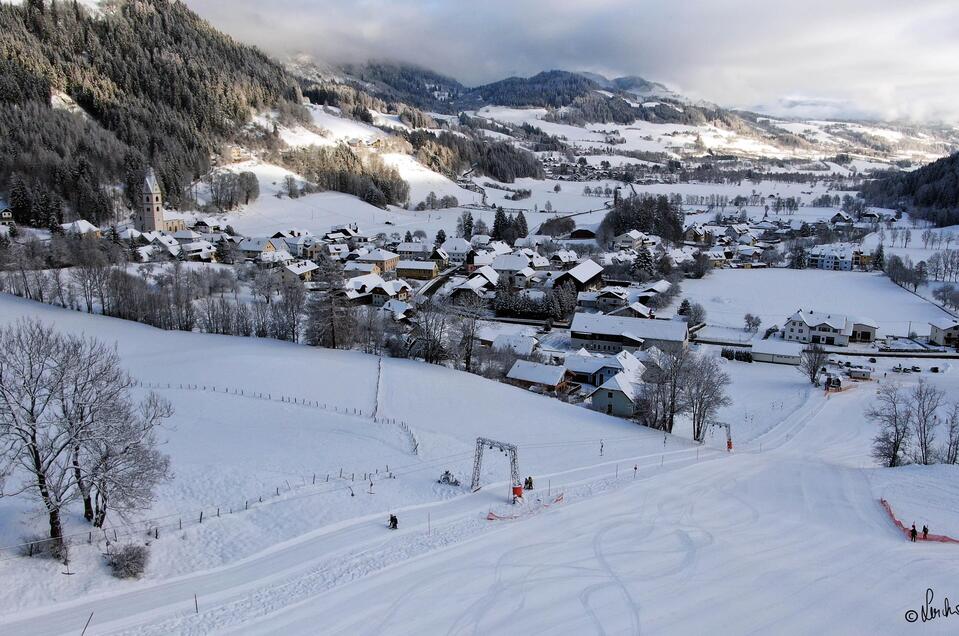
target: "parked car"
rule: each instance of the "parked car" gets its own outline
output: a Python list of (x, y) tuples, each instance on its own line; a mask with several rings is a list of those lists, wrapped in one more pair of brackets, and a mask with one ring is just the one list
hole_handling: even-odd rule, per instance
[(870, 359), (869, 357), (869, 362), (874, 364), (874, 363), (878, 362), (877, 361), (875, 357), (871, 357)]
[(911, 369), (912, 371), (917, 373), (921, 372), (921, 368), (919, 366), (915, 365), (911, 367)]

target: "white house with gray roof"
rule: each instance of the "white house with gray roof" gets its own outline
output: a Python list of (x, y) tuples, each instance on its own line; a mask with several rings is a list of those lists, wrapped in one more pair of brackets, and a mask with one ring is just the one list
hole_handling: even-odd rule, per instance
[(852, 342), (874, 342), (878, 325), (871, 319), (810, 310), (799, 310), (788, 318), (783, 329), (784, 340), (794, 342), (840, 346), (847, 346)]

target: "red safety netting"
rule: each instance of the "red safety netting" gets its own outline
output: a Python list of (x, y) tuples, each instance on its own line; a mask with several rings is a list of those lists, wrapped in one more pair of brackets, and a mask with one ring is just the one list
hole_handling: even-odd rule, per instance
[(513, 520), (522, 518), (533, 514), (543, 508), (547, 508), (555, 504), (563, 503), (564, 495), (561, 493), (548, 502), (545, 502), (534, 508), (529, 508), (517, 514), (511, 515), (500, 515), (491, 511), (490, 510), (486, 518), (491, 521), (500, 520)]
[[(909, 540), (911, 528), (905, 526), (895, 515), (889, 503), (884, 499), (880, 499), (880, 502), (894, 523), (905, 535)], [(946, 543), (955, 543), (959, 544), (959, 540), (948, 536), (942, 535), (928, 534), (924, 539), (920, 531), (917, 535), (916, 541), (930, 541)]]

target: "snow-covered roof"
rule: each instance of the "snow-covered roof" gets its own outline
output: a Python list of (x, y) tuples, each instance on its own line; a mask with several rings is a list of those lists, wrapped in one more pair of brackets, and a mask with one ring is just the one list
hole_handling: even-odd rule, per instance
[(801, 322), (810, 327), (825, 325), (847, 335), (851, 333), (853, 325), (861, 325), (873, 328), (878, 328), (878, 324), (871, 318), (849, 316), (833, 313), (817, 312), (813, 310), (798, 310), (787, 320)]
[(603, 269), (599, 264), (589, 258), (564, 273), (581, 283), (585, 283), (602, 273)]
[(278, 250), (261, 252), (257, 258), (260, 262), (267, 263), (285, 263), (294, 260), (294, 257), (285, 249)]
[(522, 334), (499, 334), (494, 339), (491, 345), (493, 349), (510, 350), (518, 355), (527, 356), (531, 355), (538, 344), (538, 340), (534, 337)]
[(432, 271), (436, 269), (436, 263), (432, 261), (424, 261), (402, 260), (397, 263), (397, 269), (412, 270)]
[(498, 283), (499, 275), (493, 268), (487, 265), (483, 265), (472, 272), (471, 279), (479, 277), (484, 279), (494, 286)]
[(641, 340), (650, 339), (677, 342), (684, 342), (687, 337), (687, 324), (681, 321), (638, 318), (600, 314), (576, 313), (569, 331), (574, 332), (608, 335), (624, 335)]
[(472, 249), (471, 243), (463, 238), (456, 237), (452, 238), (448, 238), (442, 245), (441, 248), (449, 254), (465, 255), (467, 253)]
[(664, 293), (672, 287), (672, 283), (666, 280), (660, 280), (652, 284), (647, 284), (642, 287), (643, 291), (648, 292), (654, 292), (659, 294)]
[(652, 315), (652, 309), (638, 301), (636, 301), (610, 312), (610, 315), (628, 314), (630, 311), (644, 318), (650, 318)]
[(126, 228), (118, 232), (118, 237), (122, 240), (132, 240), (140, 237), (144, 234), (134, 228)]
[(368, 274), (347, 279), (344, 284), (344, 288), (350, 290), (368, 290), (384, 282), (383, 278), (377, 274)]
[(319, 266), (311, 260), (307, 259), (306, 260), (296, 261), (287, 265), (286, 264), (286, 269), (297, 276), (301, 276), (305, 274), (319, 269)]
[(428, 254), (432, 252), (433, 246), (427, 243), (413, 241), (415, 242), (401, 242), (396, 248), (398, 252), (404, 253), (421, 253)]
[(376, 263), (368, 263), (356, 261), (350, 261), (344, 265), (344, 272), (358, 272), (373, 273), (380, 268)]
[(411, 285), (402, 279), (393, 279), (395, 280), (385, 282), (377, 286), (378, 289), (381, 289), (389, 295), (394, 296), (404, 290), (408, 291), (412, 289)]
[(930, 325), (942, 330), (947, 330), (959, 327), (959, 320), (951, 317), (941, 317), (937, 319), (929, 322)]
[(84, 235), (85, 234), (98, 232), (99, 228), (91, 223), (83, 219), (81, 219), (69, 223), (59, 224), (65, 233)]
[(405, 317), (412, 308), (413, 306), (406, 302), (393, 298), (391, 298), (384, 303), (380, 309), (382, 311), (389, 312), (395, 320), (398, 320)]
[(360, 256), (358, 260), (369, 262), (383, 262), (399, 258), (399, 255), (387, 250), (381, 248), (377, 248), (364, 255)]
[(779, 338), (769, 338), (769, 339), (754, 341), (752, 344), (752, 353), (771, 355), (790, 356), (797, 357), (801, 355), (803, 350), (803, 345), (799, 343), (786, 341)]
[(529, 259), (525, 255), (519, 254), (504, 254), (495, 257), (492, 263), (492, 268), (498, 272), (515, 272), (529, 267)]
[(631, 374), (620, 372), (611, 377), (592, 393), (591, 395), (599, 391), (618, 391), (623, 393), (632, 402), (636, 402), (639, 396), (640, 386), (639, 378)]
[(562, 382), (566, 373), (566, 368), (562, 366), (549, 365), (523, 360), (517, 360), (507, 375), (508, 380), (509, 379), (552, 387), (556, 386)]
[(578, 257), (577, 253), (572, 250), (558, 250), (550, 256), (550, 261), (557, 261), (561, 263), (571, 263), (576, 261)]

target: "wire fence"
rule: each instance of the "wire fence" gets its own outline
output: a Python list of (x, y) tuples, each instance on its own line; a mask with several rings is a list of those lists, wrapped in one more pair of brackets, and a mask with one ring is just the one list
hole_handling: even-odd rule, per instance
[(203, 391), (245, 398), (277, 402), (321, 410), (343, 415), (367, 418), (375, 423), (395, 426), (402, 432), (408, 443), (411, 455), (418, 455), (419, 449), (419, 440), (411, 426), (405, 421), (394, 418), (377, 416), (374, 411), (366, 411), (362, 408), (331, 404), (307, 398), (266, 392), (242, 389), (233, 387), (218, 387), (214, 385), (174, 383), (156, 383), (136, 381), (135, 385), (141, 388), (161, 390), (180, 390)]
[(0, 562), (16, 558), (36, 556), (50, 552), (52, 548), (82, 544), (102, 544), (109, 549), (112, 544), (124, 542), (158, 540), (172, 532), (206, 524), (265, 506), (302, 500), (311, 497), (337, 494), (350, 497), (374, 496), (377, 482), (392, 480), (426, 470), (434, 470), (447, 463), (472, 456), (472, 450), (397, 467), (387, 465), (362, 472), (350, 471), (340, 468), (335, 472), (317, 473), (292, 479), (285, 479), (271, 490), (265, 490), (241, 500), (238, 498), (231, 503), (214, 505), (183, 511), (175, 511), (165, 515), (142, 519), (127, 523), (108, 524), (103, 527), (63, 535), (61, 539), (40, 538), (0, 547)]
[[(271, 490), (258, 493), (228, 504), (209, 506), (185, 512), (179, 511), (130, 523), (112, 524), (82, 532), (64, 535), (60, 541), (48, 538), (37, 539), (0, 547), (0, 562), (23, 556), (30, 557), (49, 552), (52, 548), (79, 543), (105, 542), (107, 546), (122, 541), (156, 539), (167, 532), (205, 523), (242, 512), (270, 503), (289, 500), (292, 494), (309, 487), (310, 492), (301, 493), (309, 496), (347, 492), (351, 497), (368, 491), (371, 495), (376, 482), (385, 479), (395, 479), (397, 474), (387, 463), (381, 468), (361, 471), (338, 468), (334, 471), (315, 472), (309, 475), (293, 474)], [(376, 416), (362, 408), (331, 404), (302, 397), (207, 384), (175, 383), (158, 383), (135, 381), (135, 386), (145, 389), (199, 391), (294, 405), (349, 416), (354, 416), (399, 429), (409, 444), (411, 454), (418, 457), (419, 441), (412, 427), (405, 421), (394, 418)], [(404, 467), (404, 474), (430, 468), (435, 464), (450, 459), (443, 457)]]

